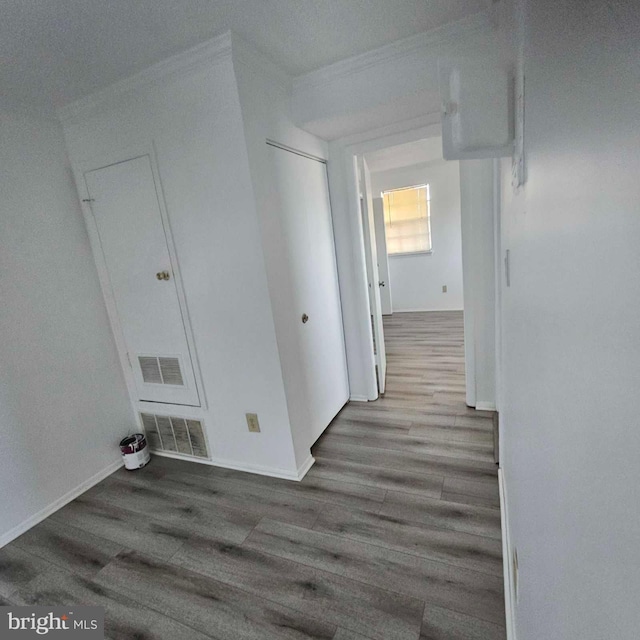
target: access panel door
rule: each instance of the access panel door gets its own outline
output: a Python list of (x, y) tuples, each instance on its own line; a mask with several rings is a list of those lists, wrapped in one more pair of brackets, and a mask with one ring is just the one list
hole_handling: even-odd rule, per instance
[(340, 298), (326, 168), (325, 163), (272, 145), (271, 153), (280, 206), (280, 216), (289, 264), (292, 289), (292, 313), (296, 316), (295, 324), (301, 362), (296, 365), (296, 374), (305, 394), (308, 424), (304, 425), (310, 446), (321, 434), (348, 399), (348, 386)]
[(155, 180), (149, 155), (145, 155), (85, 173), (85, 180), (107, 270), (119, 324), (123, 335), (140, 400), (196, 406), (200, 405), (178, 292), (159, 201), (159, 190)]

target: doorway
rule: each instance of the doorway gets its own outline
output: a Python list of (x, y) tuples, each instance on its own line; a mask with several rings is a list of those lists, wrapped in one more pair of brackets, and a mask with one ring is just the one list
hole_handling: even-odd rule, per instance
[(442, 156), (441, 137), (434, 135), (358, 154), (355, 166), (357, 184), (359, 189), (372, 331), (372, 348), (374, 352), (378, 390), (381, 396), (386, 390), (387, 366), (385, 332), (387, 328), (397, 325), (405, 314), (422, 314), (434, 312), (456, 312), (461, 322), (464, 305), (463, 288), (459, 162), (445, 162)]

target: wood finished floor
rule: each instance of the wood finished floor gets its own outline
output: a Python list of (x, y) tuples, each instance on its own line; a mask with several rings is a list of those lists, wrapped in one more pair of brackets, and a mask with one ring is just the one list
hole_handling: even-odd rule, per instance
[(388, 370), (386, 397), (373, 403), (352, 403), (344, 408), (312, 450), (317, 462), (302, 482), (298, 483), (155, 457), (147, 468), (134, 472), (118, 471), (0, 551), (0, 604), (92, 604), (106, 607), (106, 636), (113, 639), (220, 640), (318, 639), (337, 640), (501, 640), (505, 639), (497, 473), (492, 458), (491, 415), (468, 409), (464, 402), (463, 331), (461, 312), (400, 313), (385, 321)]

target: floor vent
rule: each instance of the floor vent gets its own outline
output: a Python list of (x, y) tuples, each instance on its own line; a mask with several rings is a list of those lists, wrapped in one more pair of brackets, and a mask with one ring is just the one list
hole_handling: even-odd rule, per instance
[(209, 454), (201, 421), (172, 416), (159, 415), (147, 413), (140, 413), (149, 445), (152, 450), (173, 452), (188, 456), (200, 458), (209, 458)]
[(144, 383), (171, 385), (176, 386), (185, 386), (181, 372), (179, 359), (174, 357), (139, 356), (138, 359)]

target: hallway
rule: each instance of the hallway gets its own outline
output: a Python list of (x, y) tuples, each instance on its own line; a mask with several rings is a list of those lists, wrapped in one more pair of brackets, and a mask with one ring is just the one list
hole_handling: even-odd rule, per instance
[(121, 469), (0, 551), (0, 600), (4, 604), (91, 604), (105, 606), (107, 638), (258, 640), (317, 638), (340, 640), (502, 640), (504, 632), (501, 550), (496, 471), (491, 452), (491, 421), (464, 407), (462, 317), (459, 312), (401, 314), (387, 321), (388, 393), (375, 403), (347, 405), (314, 448), (316, 463), (301, 483), (157, 457), (147, 468), (131, 473)]
[[(375, 516), (355, 514), (334, 522), (330, 530), (355, 540), (385, 547), (449, 565), (451, 582), (444, 584), (427, 571), (421, 587), (411, 594), (426, 600), (421, 639), (438, 640), (462, 638), (496, 640), (505, 637), (502, 583), (502, 560), (497, 468), (493, 461), (492, 414), (467, 408), (465, 401), (463, 314), (459, 311), (402, 313), (384, 317), (387, 364), (387, 382), (385, 396), (374, 403), (351, 403), (343, 409), (312, 451), (317, 461), (309, 475), (378, 487), (386, 491), (382, 506)], [(470, 583), (467, 568), (486, 575)], [(424, 565), (416, 562), (412, 570), (418, 572)], [(500, 628), (474, 618), (500, 624)], [(444, 608), (433, 607), (431, 603), (441, 604)]]

